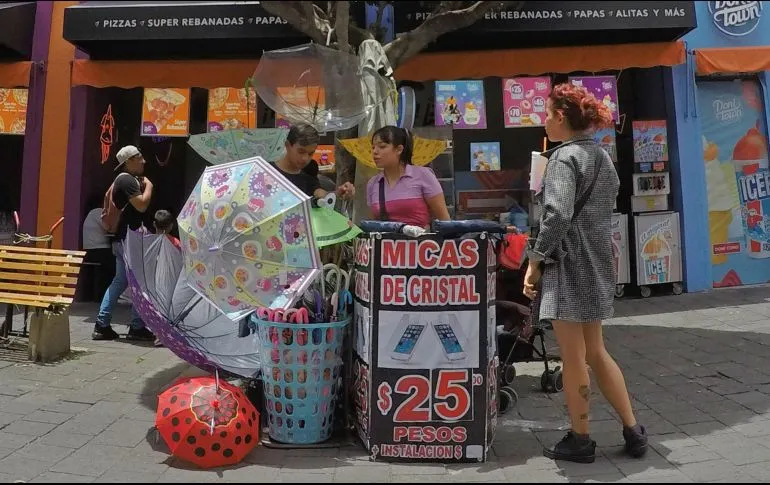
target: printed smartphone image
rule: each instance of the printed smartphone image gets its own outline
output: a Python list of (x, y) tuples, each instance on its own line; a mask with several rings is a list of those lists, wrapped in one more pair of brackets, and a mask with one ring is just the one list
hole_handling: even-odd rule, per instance
[(391, 357), (396, 360), (406, 361), (410, 359), (423, 332), (426, 325), (419, 323), (411, 323), (413, 324), (408, 324), (395, 347), (391, 353)]
[(452, 361), (464, 359), (466, 355), (451, 324), (445, 323), (433, 323), (432, 325), (438, 336), (441, 342), (446, 355), (449, 360)]

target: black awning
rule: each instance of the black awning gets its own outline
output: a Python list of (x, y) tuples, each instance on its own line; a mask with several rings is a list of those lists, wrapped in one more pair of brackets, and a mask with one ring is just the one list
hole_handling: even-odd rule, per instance
[(36, 2), (0, 2), (0, 59), (28, 60), (31, 58), (35, 22)]
[(286, 21), (267, 12), (258, 2), (176, 1), (159, 1), (155, 2), (87, 2), (65, 8), (63, 34), (64, 38), (89, 54), (93, 59), (158, 59), (256, 56), (265, 50), (307, 41), (306, 37), (291, 27)]
[[(487, 14), (485, 18), (465, 29), (442, 36), (428, 49), (434, 51), (524, 48), (578, 45), (591, 45), (674, 41), (693, 29), (697, 26), (694, 1), (649, 1), (645, 2), (627, 1), (527, 1), (519, 11), (504, 10)], [(398, 2), (394, 9), (394, 26), (397, 33), (406, 32), (421, 24), (440, 2), (433, 1), (418, 1), (414, 2)]]

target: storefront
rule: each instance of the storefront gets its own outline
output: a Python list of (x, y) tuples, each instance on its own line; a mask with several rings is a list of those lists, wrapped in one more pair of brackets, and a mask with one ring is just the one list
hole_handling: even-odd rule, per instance
[[(495, 12), (467, 29), (441, 37), (425, 52), (396, 69), (397, 81), (409, 81), (415, 92), (415, 127), (453, 124), (453, 166), (454, 216), (458, 218), (496, 218), (512, 209), (531, 212), (529, 179), (532, 152), (544, 149), (544, 101), (552, 85), (564, 82), (582, 83), (614, 110), (616, 126), (596, 136), (614, 157), (622, 184), (617, 206), (618, 240), (616, 246), (622, 272), (629, 274), (619, 283), (645, 286), (683, 282), (679, 253), (677, 212), (678, 183), (671, 175), (681, 163), (677, 153), (668, 153), (666, 137), (674, 135), (677, 117), (670, 99), (672, 90), (671, 67), (685, 65), (685, 45), (680, 38), (696, 26), (694, 2), (544, 2), (526, 2), (522, 10)], [(394, 6), (394, 32), (399, 33), (415, 27), (435, 6), (435, 2), (409, 2)], [(473, 38), (472, 44), (462, 39)]]
[(675, 200), (675, 208), (682, 213), (682, 225), (685, 271), (689, 291), (770, 282), (770, 251), (766, 175), (768, 168), (768, 120), (770, 113), (768, 86), (770, 66), (770, 2), (749, 2), (696, 2), (698, 28), (684, 37), (688, 51), (688, 63), (672, 68), (677, 120), (671, 148), (683, 162), (673, 171), (674, 183), (682, 188)]
[[(0, 243), (9, 243), (15, 227), (12, 213), (28, 206), (37, 195), (37, 177), (40, 155), (40, 117), (42, 113), (42, 102), (45, 92), (42, 64), (47, 54), (48, 29), (51, 11), (50, 2), (17, 2), (0, 4), (0, 152), (3, 156), (3, 175), (0, 181)], [(34, 220), (28, 221), (22, 221), (34, 225)]]
[[(68, 136), (66, 193), (80, 195), (65, 198), (65, 247), (79, 247), (80, 227), (86, 214), (99, 200), (114, 176), (115, 154), (123, 145), (134, 144), (141, 150), (147, 162), (145, 172), (155, 185), (152, 203), (146, 214), (149, 219), (158, 208), (177, 213), (207, 164), (187, 144), (189, 135), (208, 132), (210, 89), (231, 88), (233, 93), (240, 93), (256, 68), (258, 58), (263, 51), (300, 44), (308, 41), (283, 20), (268, 13), (256, 2), (85, 2), (65, 9), (63, 37), (79, 49), (80, 56), (72, 64), (71, 123)], [(255, 107), (253, 100), (244, 104), (248, 112), (242, 128), (275, 127), (275, 114), (259, 102)], [(172, 109), (166, 112), (171, 118), (158, 121), (157, 102)]]

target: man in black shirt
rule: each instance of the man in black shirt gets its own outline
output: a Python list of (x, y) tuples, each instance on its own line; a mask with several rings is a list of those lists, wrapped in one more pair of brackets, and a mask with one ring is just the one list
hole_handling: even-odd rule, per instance
[[(116, 274), (109, 288), (105, 292), (92, 336), (92, 340), (113, 340), (119, 337), (110, 325), (113, 309), (119, 298), (128, 286), (124, 256), (124, 243), (128, 229), (136, 230), (142, 226), (142, 215), (149, 207), (153, 189), (152, 182), (142, 176), (145, 162), (139, 150), (135, 146), (129, 145), (122, 148), (117, 154), (118, 166), (114, 169), (119, 172), (112, 186), (112, 201), (121, 213), (118, 229), (112, 244), (112, 249), (116, 259)], [(154, 335), (148, 330), (132, 306), (132, 319), (127, 338), (131, 340), (155, 340)]]
[[(321, 188), (318, 176), (319, 169), (317, 164), (312, 158), (320, 139), (318, 131), (310, 125), (301, 124), (290, 127), (286, 143), (286, 153), (283, 158), (274, 164), (277, 170), (309, 197), (322, 198), (329, 193)], [(355, 195), (355, 187), (348, 182), (337, 188), (336, 194), (344, 200), (352, 199)]]

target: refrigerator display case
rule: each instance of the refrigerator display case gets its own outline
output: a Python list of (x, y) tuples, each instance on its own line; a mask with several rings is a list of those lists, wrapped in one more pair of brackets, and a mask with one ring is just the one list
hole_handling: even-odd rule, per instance
[(616, 213), (612, 215), (612, 242), (616, 282), (615, 297), (620, 298), (624, 296), (625, 289), (625, 285), (631, 283), (630, 274), (630, 261), (628, 241), (628, 217), (626, 214)]
[(642, 297), (646, 298), (651, 295), (651, 285), (671, 284), (673, 293), (677, 295), (682, 294), (682, 268), (680, 222), (679, 212), (659, 212), (655, 213), (636, 215), (634, 219), (637, 275), (637, 284), (639, 285)]

